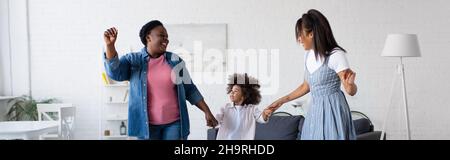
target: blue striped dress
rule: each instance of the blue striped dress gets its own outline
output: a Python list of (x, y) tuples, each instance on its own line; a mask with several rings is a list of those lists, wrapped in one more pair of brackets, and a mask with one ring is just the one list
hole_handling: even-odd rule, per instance
[(309, 85), (312, 101), (311, 105), (305, 118), (301, 134), (301, 140), (356, 140), (356, 135), (349, 107), (344, 94), (340, 89), (341, 83), (339, 76), (335, 71), (328, 67), (328, 63), (329, 55), (325, 60), (321, 67), (311, 73), (305, 68), (305, 78)]

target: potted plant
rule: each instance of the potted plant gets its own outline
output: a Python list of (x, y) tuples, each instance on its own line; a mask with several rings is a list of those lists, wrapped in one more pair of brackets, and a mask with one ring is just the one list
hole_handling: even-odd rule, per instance
[(27, 95), (23, 95), (23, 96), (13, 99), (9, 100), (8, 103), (11, 103), (11, 107), (7, 113), (7, 119), (10, 121), (37, 121), (38, 117), (37, 104), (46, 103), (52, 103), (57, 102), (57, 99), (53, 98), (40, 100), (38, 101)]

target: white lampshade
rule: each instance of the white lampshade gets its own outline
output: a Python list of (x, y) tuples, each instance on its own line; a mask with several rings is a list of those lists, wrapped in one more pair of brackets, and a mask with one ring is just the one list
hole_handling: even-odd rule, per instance
[(390, 57), (420, 57), (421, 55), (417, 35), (413, 34), (389, 34), (386, 40), (384, 48), (381, 56)]

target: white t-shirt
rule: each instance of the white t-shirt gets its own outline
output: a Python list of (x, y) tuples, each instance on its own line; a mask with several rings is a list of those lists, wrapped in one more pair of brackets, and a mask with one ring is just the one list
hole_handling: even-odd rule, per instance
[(217, 121), (218, 119), (219, 125), (219, 129), (216, 140), (253, 140), (255, 136), (256, 122), (261, 123), (266, 123), (269, 121), (265, 121), (262, 115), (263, 113), (256, 106), (251, 104), (242, 106), (238, 105), (234, 106), (232, 103), (228, 103), (223, 107), (221, 107), (220, 112), (216, 116)]
[[(344, 70), (349, 68), (349, 65), (345, 54), (342, 50), (338, 49), (332, 51), (332, 53), (329, 58), (328, 63), (328, 67), (335, 71), (337, 73)], [(318, 56), (318, 60), (317, 61), (314, 52), (314, 50), (310, 50), (306, 52), (304, 57), (306, 66), (305, 70), (306, 72), (306, 68), (310, 73), (312, 73), (321, 67), (325, 59)]]

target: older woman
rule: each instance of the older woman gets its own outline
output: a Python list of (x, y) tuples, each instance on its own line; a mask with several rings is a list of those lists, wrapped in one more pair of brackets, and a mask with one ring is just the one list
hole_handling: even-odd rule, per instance
[(189, 134), (189, 118), (187, 109), (186, 100), (195, 105), (205, 113), (207, 125), (212, 127), (217, 125), (217, 121), (212, 114), (203, 97), (191, 79), (184, 65), (184, 61), (175, 54), (165, 51), (169, 42), (167, 31), (160, 21), (155, 20), (149, 22), (142, 27), (139, 34), (141, 41), (145, 46), (140, 52), (133, 53), (129, 53), (119, 58), (115, 47), (118, 31), (115, 27), (108, 29), (104, 32), (104, 39), (106, 46), (106, 53), (104, 53), (106, 71), (109, 77), (117, 81), (130, 81), (129, 118), (128, 124), (129, 128), (128, 133), (129, 136), (135, 136), (140, 139), (173, 140), (186, 139)]

